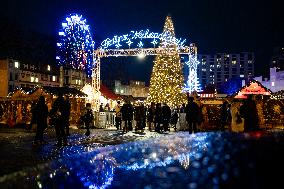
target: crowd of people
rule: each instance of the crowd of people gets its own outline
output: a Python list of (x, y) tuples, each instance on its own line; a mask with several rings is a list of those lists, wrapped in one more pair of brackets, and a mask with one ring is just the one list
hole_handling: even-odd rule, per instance
[[(155, 131), (159, 133), (170, 131), (171, 126), (176, 132), (178, 119), (181, 123), (183, 119), (185, 127), (180, 125), (179, 130), (187, 130), (191, 133), (197, 132), (203, 129), (204, 125), (208, 124), (209, 120), (210, 114), (204, 105), (190, 96), (188, 100), (187, 104), (182, 104), (181, 107), (170, 108), (166, 103), (158, 103), (156, 104), (152, 103), (148, 106), (146, 106), (142, 103), (135, 104), (134, 107), (130, 102), (126, 102), (121, 106), (121, 102), (118, 102), (115, 108), (115, 125), (118, 130), (123, 130), (123, 132), (143, 130), (147, 128), (151, 131)], [(230, 103), (225, 99), (220, 109), (220, 113), (217, 120), (218, 120), (219, 130), (223, 131), (227, 130), (236, 132), (249, 131), (254, 131), (259, 130), (260, 118), (261, 114), (257, 111), (257, 103), (253, 100), (252, 95), (249, 95), (247, 99), (240, 102), (239, 100), (232, 100)]]
[[(178, 130), (187, 130), (191, 133), (195, 133), (201, 130), (202, 123), (208, 122), (208, 113), (204, 105), (200, 103), (200, 101), (195, 102), (195, 98), (189, 95), (187, 104), (182, 104), (181, 107), (176, 107), (171, 109), (167, 103), (152, 103), (148, 106), (145, 106), (142, 102), (138, 103), (133, 106), (130, 101), (126, 101), (122, 106), (119, 100), (115, 108), (114, 107), (115, 117), (115, 125), (117, 130), (121, 130), (125, 133), (132, 131), (143, 131), (147, 127), (149, 131), (154, 131), (158, 133), (169, 132), (171, 126), (176, 132), (178, 120), (184, 120), (186, 127)], [(43, 133), (48, 124), (47, 121), (50, 118), (49, 124), (54, 126), (56, 133), (58, 146), (68, 145), (67, 137), (69, 136), (69, 122), (71, 107), (68, 97), (61, 94), (59, 94), (57, 99), (54, 102), (50, 111), (49, 112), (43, 96), (40, 97), (37, 103), (33, 105), (32, 112), (32, 124), (37, 124), (36, 135), (34, 140), (34, 144), (41, 144), (46, 142), (43, 139)], [(237, 132), (246, 131), (254, 131), (259, 129), (259, 122), (256, 104), (251, 95), (249, 95), (247, 99), (241, 103), (233, 100), (230, 104), (226, 99), (222, 104), (220, 114), (220, 130), (225, 131), (226, 129)], [(86, 135), (90, 136), (90, 128), (94, 123), (94, 115), (90, 103), (87, 103), (82, 117), (81, 117), (86, 129)], [(100, 111), (105, 111), (100, 105)], [(106, 107), (108, 111), (110, 111), (110, 107)]]
[[(134, 106), (128, 101), (121, 106), (120, 101), (115, 108), (115, 125), (118, 130), (123, 130), (125, 133), (134, 129), (135, 131), (144, 130), (147, 126), (150, 131), (154, 131), (159, 133), (166, 132), (170, 131), (170, 127), (174, 128), (175, 132), (177, 129), (177, 124), (179, 117), (179, 113), (186, 113), (184, 118), (188, 124), (188, 129), (190, 133), (199, 131), (198, 130), (197, 126), (200, 121), (202, 116), (200, 115), (201, 111), (200, 107), (198, 106), (193, 97), (188, 97), (188, 104), (183, 104), (180, 108), (178, 107), (171, 109), (167, 103), (152, 103), (147, 107), (141, 102)], [(133, 125), (134, 120), (136, 124)]]
[(45, 129), (46, 129), (48, 125), (47, 121), (49, 116), (50, 120), (49, 124), (54, 126), (56, 134), (57, 139), (57, 143), (56, 145), (60, 146), (64, 145), (68, 145), (67, 138), (70, 135), (69, 130), (69, 120), (70, 116), (71, 106), (68, 96), (64, 96), (61, 94), (59, 94), (57, 99), (54, 102), (50, 111), (48, 111), (48, 108), (46, 104), (44, 96), (40, 96), (38, 101), (32, 108), (32, 119), (31, 124), (36, 124), (36, 135), (34, 141), (34, 145), (46, 143), (43, 138), (43, 133)]

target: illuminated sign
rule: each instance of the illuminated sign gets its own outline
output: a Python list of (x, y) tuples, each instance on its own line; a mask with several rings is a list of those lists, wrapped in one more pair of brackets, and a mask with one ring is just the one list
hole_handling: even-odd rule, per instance
[[(133, 31), (132, 31), (128, 34), (117, 36), (117, 35), (112, 38), (113, 39), (108, 38), (104, 40), (101, 44), (101, 48), (106, 49), (112, 46), (114, 46), (117, 48), (121, 47), (123, 45), (120, 43), (126, 43), (129, 47), (129, 49), (132, 43), (133, 43), (132, 40), (143, 39), (153, 39), (152, 43), (154, 47), (158, 44), (158, 40), (162, 41), (164, 43), (169, 43), (173, 44), (174, 43), (179, 47), (184, 47), (186, 40), (181, 38), (176, 38), (168, 31), (162, 33), (158, 33), (150, 32), (148, 28), (147, 30)], [(142, 41), (138, 41), (140, 42), (136, 45), (141, 48), (143, 45)]]

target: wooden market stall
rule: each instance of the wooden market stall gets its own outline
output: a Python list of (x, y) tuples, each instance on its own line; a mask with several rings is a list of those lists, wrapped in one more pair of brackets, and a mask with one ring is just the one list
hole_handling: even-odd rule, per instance
[(0, 120), (1, 123), (12, 127), (18, 124), (23, 124), (25, 125), (30, 124), (31, 118), (31, 110), (32, 106), (36, 104), (40, 96), (44, 96), (49, 110), (50, 110), (54, 101), (57, 97), (59, 93), (68, 96), (71, 106), (70, 124), (75, 124), (79, 120), (81, 113), (85, 106), (85, 100), (86, 94), (74, 88), (62, 87), (42, 87), (38, 86), (32, 89), (17, 89), (10, 93), (5, 97), (0, 98), (0, 107), (1, 111)]

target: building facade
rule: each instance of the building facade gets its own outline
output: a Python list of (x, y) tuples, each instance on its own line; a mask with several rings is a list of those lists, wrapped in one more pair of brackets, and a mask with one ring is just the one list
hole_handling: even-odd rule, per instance
[(32, 88), (36, 86), (49, 86), (53, 87), (66, 86), (77, 88), (82, 88), (86, 81), (86, 74), (81, 71), (77, 70), (67, 69), (61, 69), (61, 72), (58, 67), (47, 64), (41, 65), (37, 65), (20, 62), (19, 60), (9, 59), (0, 60), (0, 79), (2, 87), (0, 89), (0, 97), (7, 96), (9, 92), (10, 92), (17, 88)]
[(115, 94), (124, 95), (130, 95), (134, 97), (147, 97), (149, 92), (149, 87), (147, 87), (145, 86), (145, 82), (139, 81), (130, 80), (129, 85), (123, 85), (120, 80), (116, 80), (115, 79), (114, 84), (115, 82), (114, 89)]
[(203, 88), (211, 83), (217, 87), (221, 85), (229, 79), (235, 77), (239, 77), (245, 79), (249, 78), (254, 76), (254, 64), (255, 60), (254, 53), (248, 52), (241, 52), (243, 53), (234, 54), (218, 53), (214, 55), (205, 55), (199, 54), (198, 59), (200, 63), (197, 68), (197, 73), (200, 83)]
[(276, 47), (273, 49), (273, 53), (270, 64), (270, 67), (273, 68), (275, 67), (276, 69), (276, 71), (283, 71), (284, 69), (284, 47)]
[(279, 69), (276, 67), (272, 68), (270, 68), (270, 80), (266, 79), (268, 78), (264, 78), (261, 76), (253, 78), (258, 81), (264, 86), (269, 89), (273, 92), (277, 92), (283, 90), (284, 90), (284, 70), (282, 71), (276, 71)]

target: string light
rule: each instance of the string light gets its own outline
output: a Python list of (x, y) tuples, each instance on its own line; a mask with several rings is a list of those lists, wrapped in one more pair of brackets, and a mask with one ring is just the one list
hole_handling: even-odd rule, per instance
[(59, 40), (57, 44), (58, 49), (57, 50), (57, 54), (56, 58), (58, 65), (63, 66), (63, 65), (71, 67), (74, 69), (78, 69), (86, 71), (88, 77), (90, 77), (92, 73), (94, 44), (91, 33), (85, 19), (82, 18), (82, 15), (70, 14), (65, 20), (62, 24), (62, 28), (59, 33)]
[(189, 71), (188, 79), (184, 88), (184, 91), (187, 92), (192, 93), (193, 91), (200, 92), (202, 91), (200, 85), (199, 80), (197, 76), (197, 66), (199, 63), (196, 56), (190, 55), (189, 56), (189, 60), (186, 62), (185, 62), (188, 67)]
[[(182, 72), (180, 59), (177, 48), (177, 44), (173, 42), (163, 41), (162, 42), (159, 47), (166, 48), (174, 48), (173, 54), (164, 53), (158, 54), (155, 59), (150, 82), (149, 95), (147, 99), (148, 102), (161, 103), (166, 103), (171, 106), (180, 105), (185, 101), (186, 95), (182, 92), (184, 80)], [(167, 16), (163, 32), (171, 35), (171, 38), (174, 38), (175, 34), (171, 17)]]
[[(158, 43), (157, 39), (161, 41), (169, 43), (173, 43), (177, 44), (178, 47), (184, 47), (186, 40), (181, 38), (177, 39), (173, 34), (172, 36), (171, 30), (165, 31), (162, 33), (158, 33), (150, 32), (148, 28), (147, 30), (133, 31), (132, 31), (128, 34), (123, 35), (119, 36), (115, 35), (114, 37), (110, 39), (110, 38), (105, 39), (101, 44), (101, 48), (104, 49), (105, 49), (109, 48), (113, 46), (117, 47), (121, 45), (122, 44), (119, 43), (124, 42), (130, 47), (130, 46), (133, 42), (131, 41), (134, 40), (141, 39), (139, 40), (146, 39), (153, 39), (153, 41), (151, 42), (154, 46)], [(139, 44), (141, 42), (140, 40)]]

